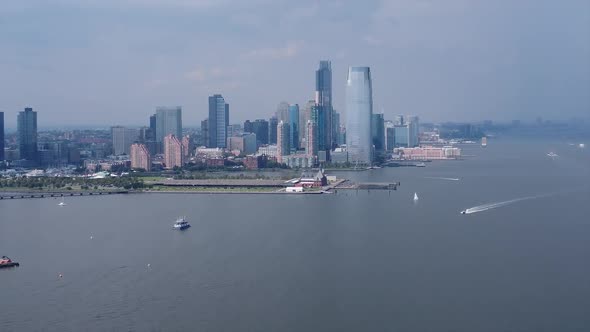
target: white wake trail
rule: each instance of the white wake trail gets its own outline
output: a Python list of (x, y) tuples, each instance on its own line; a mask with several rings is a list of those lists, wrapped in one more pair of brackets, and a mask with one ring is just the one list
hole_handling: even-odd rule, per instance
[(469, 208), (465, 210), (465, 214), (470, 214), (484, 211), (504, 206), (518, 202), (528, 200), (555, 195), (555, 193), (551, 193), (553, 194), (548, 194), (532, 196), (523, 197), (510, 200), (492, 203), (485, 204)]
[(443, 177), (426, 177), (424, 178), (431, 179), (445, 180), (450, 181), (458, 181), (461, 179), (457, 178)]

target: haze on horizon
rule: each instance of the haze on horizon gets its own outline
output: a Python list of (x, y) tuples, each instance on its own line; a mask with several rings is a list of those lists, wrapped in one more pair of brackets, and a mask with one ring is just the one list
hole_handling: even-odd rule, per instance
[(315, 74), (320, 59), (332, 60), (334, 108), (345, 116), (344, 89), (348, 65), (370, 65), (373, 78), (374, 112), (383, 112), (389, 120), (396, 114), (415, 114), (428, 121), (531, 120), (538, 116), (548, 119), (567, 120), (574, 117), (588, 118), (590, 111), (590, 2), (585, 0), (556, 1), (542, 0), (508, 1), (431, 0), (368, 1), (336, 0), (317, 1), (257, 0), (92, 0), (83, 2), (75, 0), (4, 2), (0, 9), (0, 111), (4, 111), (6, 127), (15, 127), (17, 112), (28, 106), (39, 112), (39, 126), (78, 125), (147, 125), (149, 116), (160, 105), (182, 105), (184, 127), (197, 127), (207, 115), (207, 96), (220, 92), (230, 105), (230, 123), (237, 123), (248, 119), (269, 118), (280, 101), (303, 104), (313, 97)]

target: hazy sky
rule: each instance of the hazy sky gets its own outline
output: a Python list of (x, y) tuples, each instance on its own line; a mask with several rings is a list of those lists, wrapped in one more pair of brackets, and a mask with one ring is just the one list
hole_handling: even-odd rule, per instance
[(39, 126), (87, 124), (145, 124), (157, 105), (182, 105), (184, 127), (197, 126), (207, 115), (207, 95), (221, 92), (230, 104), (230, 122), (269, 117), (280, 101), (303, 104), (313, 96), (315, 70), (320, 59), (332, 59), (334, 107), (344, 113), (344, 90), (347, 68), (351, 65), (366, 65), (372, 68), (375, 112), (383, 111), (389, 119), (395, 114), (416, 114), (425, 120), (443, 121), (532, 119), (538, 115), (551, 119), (590, 116), (590, 0), (413, 0), (385, 1), (327, 0), (323, 1), (251, 0), (6, 0), (0, 6), (0, 110), (4, 111), (8, 128), (16, 126), (16, 112), (28, 105), (39, 111)]

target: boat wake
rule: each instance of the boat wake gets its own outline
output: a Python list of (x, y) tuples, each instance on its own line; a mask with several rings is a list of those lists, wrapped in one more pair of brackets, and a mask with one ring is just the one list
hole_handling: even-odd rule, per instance
[(426, 177), (424, 178), (431, 179), (445, 180), (450, 181), (460, 181), (460, 179), (458, 178), (442, 177)]
[(463, 214), (469, 214), (481, 212), (497, 208), (522, 201), (535, 199), (555, 195), (553, 194), (543, 194), (545, 195), (540, 195), (523, 197), (510, 200), (492, 203), (485, 204), (473, 207), (466, 209), (461, 212)]

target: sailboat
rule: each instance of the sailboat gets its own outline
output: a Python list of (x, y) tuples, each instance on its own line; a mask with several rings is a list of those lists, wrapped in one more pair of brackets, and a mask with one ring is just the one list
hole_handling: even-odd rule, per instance
[(413, 200), (415, 201), (419, 201), (417, 200), (419, 199), (417, 193), (415, 193), (414, 196)]
[(63, 198), (62, 196), (62, 200), (59, 204), (58, 202), (58, 206), (65, 206), (66, 205), (65, 200), (64, 196)]

